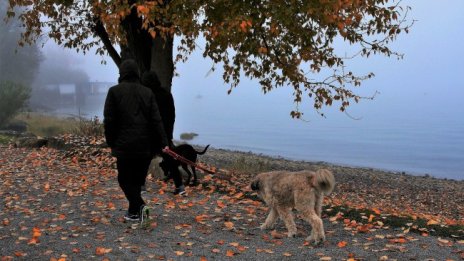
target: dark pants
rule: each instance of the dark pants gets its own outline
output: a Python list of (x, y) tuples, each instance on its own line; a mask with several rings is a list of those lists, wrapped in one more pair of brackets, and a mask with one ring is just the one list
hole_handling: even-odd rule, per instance
[(119, 185), (123, 191), (126, 197), (129, 202), (129, 208), (128, 210), (129, 214), (139, 214), (140, 207), (145, 204), (141, 196), (141, 186), (144, 184), (146, 175), (148, 171), (149, 165), (151, 161), (151, 158), (125, 158), (119, 157), (117, 159), (118, 179)]

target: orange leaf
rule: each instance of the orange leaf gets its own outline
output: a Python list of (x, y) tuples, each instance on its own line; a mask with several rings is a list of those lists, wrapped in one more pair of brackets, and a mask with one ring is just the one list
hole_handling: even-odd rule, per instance
[(41, 233), (40, 228), (35, 227), (32, 229), (33, 233), (33, 238), (36, 238), (41, 236)]
[(200, 215), (199, 215), (195, 217), (195, 220), (199, 223), (205, 222), (203, 221), (208, 218), (208, 215), (204, 214)]
[(407, 242), (408, 241), (404, 238), (398, 238), (396, 239), (392, 239), (388, 241), (391, 243), (397, 243), (402, 244)]
[(234, 227), (234, 223), (233, 223), (229, 221), (225, 222), (224, 223), (225, 227), (229, 230), (233, 229)]
[(372, 210), (375, 214), (380, 215), (381, 214), (380, 210), (376, 208), (372, 208)]
[(375, 216), (371, 214), (369, 217), (368, 221), (370, 224), (373, 220)]
[(347, 244), (347, 242), (345, 241), (341, 241), (336, 245), (340, 248), (342, 248), (346, 246)]
[(239, 193), (237, 193), (234, 197), (237, 199), (241, 198), (243, 195), (243, 193), (241, 192)]
[(100, 255), (99, 256), (103, 255), (112, 251), (112, 249), (110, 248), (106, 249), (108, 248), (101, 247), (97, 247), (96, 250), (96, 255)]
[(435, 225), (439, 224), (439, 222), (435, 220), (431, 219), (427, 222), (427, 225)]
[(207, 258), (203, 256), (201, 256), (200, 259), (200, 261), (207, 261)]
[(231, 250), (227, 250), (226, 252), (226, 256), (231, 257), (232, 257), (236, 254)]
[(282, 233), (280, 233), (275, 230), (274, 230), (272, 231), (271, 232), (271, 237), (275, 239), (281, 239), (285, 237)]
[(220, 208), (224, 208), (225, 206), (225, 205), (222, 201), (218, 200), (217, 203), (218, 207)]
[(181, 256), (185, 254), (184, 253), (183, 251), (175, 251), (175, 252), (177, 256)]
[(366, 233), (370, 231), (369, 228), (370, 230), (370, 226), (368, 225), (362, 225), (357, 227), (357, 231), (361, 233)]

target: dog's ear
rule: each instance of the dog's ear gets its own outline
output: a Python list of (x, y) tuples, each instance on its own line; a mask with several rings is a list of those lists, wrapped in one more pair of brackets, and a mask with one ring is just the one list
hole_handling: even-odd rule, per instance
[(258, 190), (259, 190), (259, 182), (260, 181), (256, 180), (252, 182), (251, 185), (251, 189), (255, 191)]

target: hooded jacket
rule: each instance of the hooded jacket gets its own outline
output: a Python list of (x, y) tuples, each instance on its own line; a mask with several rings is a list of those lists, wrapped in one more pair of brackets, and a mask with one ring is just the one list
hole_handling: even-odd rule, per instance
[(143, 73), (142, 80), (142, 84), (147, 87), (151, 89), (155, 96), (160, 113), (168, 140), (172, 140), (175, 120), (175, 106), (173, 97), (171, 93), (165, 89), (161, 87), (161, 84), (155, 72), (151, 71)]
[(104, 127), (107, 144), (111, 147), (113, 156), (130, 158), (151, 157), (162, 148), (168, 145), (168, 143), (155, 97), (151, 91), (139, 83), (139, 73), (137, 65), (134, 60), (126, 60), (120, 66), (120, 71), (119, 84), (110, 88), (107, 95), (104, 107)]

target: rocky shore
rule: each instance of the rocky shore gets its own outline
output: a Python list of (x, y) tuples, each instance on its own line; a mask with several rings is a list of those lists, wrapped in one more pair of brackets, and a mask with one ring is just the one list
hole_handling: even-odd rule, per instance
[(429, 176), (416, 176), (368, 168), (341, 166), (320, 162), (314, 162), (296, 161), (244, 152), (210, 148), (206, 154), (199, 157), (201, 161), (215, 167), (237, 172), (237, 175), (252, 176), (258, 172), (272, 170), (282, 170), (295, 171), (305, 169), (329, 168), (333, 171), (338, 185), (331, 197), (334, 204), (347, 204), (352, 207), (369, 209), (376, 208), (394, 214), (415, 216), (437, 221), (452, 222), (456, 221), (464, 224), (464, 181), (460, 181), (434, 178)]

